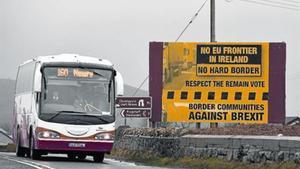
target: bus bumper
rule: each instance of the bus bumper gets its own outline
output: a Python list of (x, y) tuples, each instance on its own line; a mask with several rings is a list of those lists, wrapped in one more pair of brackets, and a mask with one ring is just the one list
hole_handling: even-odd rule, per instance
[(72, 141), (73, 140), (68, 141), (58, 140), (36, 140), (35, 148), (39, 150), (49, 151), (58, 152), (77, 151), (80, 152), (80, 151), (89, 152), (103, 152), (107, 153), (111, 152), (111, 151), (113, 147), (113, 141), (90, 141), (92, 142), (84, 141), (80, 141), (76, 140)]

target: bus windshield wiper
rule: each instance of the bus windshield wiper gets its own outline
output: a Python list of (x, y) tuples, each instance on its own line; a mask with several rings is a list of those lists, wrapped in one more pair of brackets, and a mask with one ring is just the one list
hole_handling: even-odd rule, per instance
[(76, 115), (87, 116), (94, 117), (106, 123), (107, 123), (111, 122), (107, 120), (100, 116), (91, 114), (86, 114), (86, 112), (82, 111), (58, 111), (58, 112), (49, 118), (48, 120), (51, 121), (58, 116), (63, 113), (78, 114)]
[(110, 123), (111, 122), (107, 120), (102, 117), (97, 115), (86, 114), (84, 115), (94, 117), (106, 123)]
[(87, 112), (79, 111), (59, 111), (56, 113), (47, 120), (51, 121), (62, 113), (67, 113), (76, 114), (80, 114), (85, 113)]

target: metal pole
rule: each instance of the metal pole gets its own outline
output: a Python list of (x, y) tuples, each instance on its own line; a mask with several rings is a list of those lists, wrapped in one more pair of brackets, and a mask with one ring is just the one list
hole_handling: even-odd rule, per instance
[[(212, 42), (216, 42), (215, 27), (215, 0), (210, 0), (210, 41)], [(210, 127), (218, 127), (218, 123), (210, 123)]]
[(215, 0), (214, 0), (209, 1), (211, 2), (210, 7), (211, 7), (210, 12), (210, 26), (211, 24), (210, 29), (210, 41), (212, 42), (216, 42), (215, 33)]
[[(215, 0), (210, 0), (210, 42), (216, 42), (215, 33)], [(218, 123), (210, 123), (210, 127), (213, 127), (218, 126)], [(201, 128), (201, 123), (196, 123), (196, 128)]]

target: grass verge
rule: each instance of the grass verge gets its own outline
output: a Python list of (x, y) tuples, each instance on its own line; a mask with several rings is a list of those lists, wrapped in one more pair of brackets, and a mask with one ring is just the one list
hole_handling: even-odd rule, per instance
[(264, 168), (271, 169), (300, 169), (300, 165), (290, 161), (282, 162), (273, 162), (261, 164), (245, 163), (238, 161), (228, 161), (223, 159), (213, 158), (192, 158), (186, 157), (177, 159), (173, 158), (165, 157), (161, 157), (152, 152), (146, 151), (142, 151), (120, 150), (113, 150), (110, 156), (110, 158), (127, 161), (131, 161), (142, 164), (153, 166), (157, 166), (175, 168), (185, 168), (208, 169), (266, 169)]

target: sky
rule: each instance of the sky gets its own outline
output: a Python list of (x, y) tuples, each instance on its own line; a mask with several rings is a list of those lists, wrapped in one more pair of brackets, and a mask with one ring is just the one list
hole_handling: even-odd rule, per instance
[[(205, 0), (190, 0), (186, 1), (180, 0), (111, 0), (107, 1), (101, 0), (0, 0), (0, 78), (15, 79), (17, 66), (24, 61), (37, 56), (66, 53), (73, 53), (107, 59), (114, 63), (116, 69), (122, 73), (126, 84), (138, 87), (148, 74), (149, 52), (149, 41), (174, 41), (193, 15)], [(300, 108), (297, 103), (300, 98), (300, 68), (299, 64), (300, 60), (300, 11), (280, 8), (263, 5), (257, 3), (289, 3), (294, 8), (300, 8), (300, 0), (252, 0), (256, 3), (238, 0), (216, 0), (216, 41), (271, 41), (287, 43), (287, 61), (286, 70), (287, 78), (286, 82), (287, 106), (288, 115), (300, 115)], [(194, 22), (183, 35), (179, 41), (195, 41), (204, 42), (209, 41), (210, 20), (209, 15), (209, 3), (207, 3), (201, 11)], [(147, 82), (142, 89), (148, 89)]]

